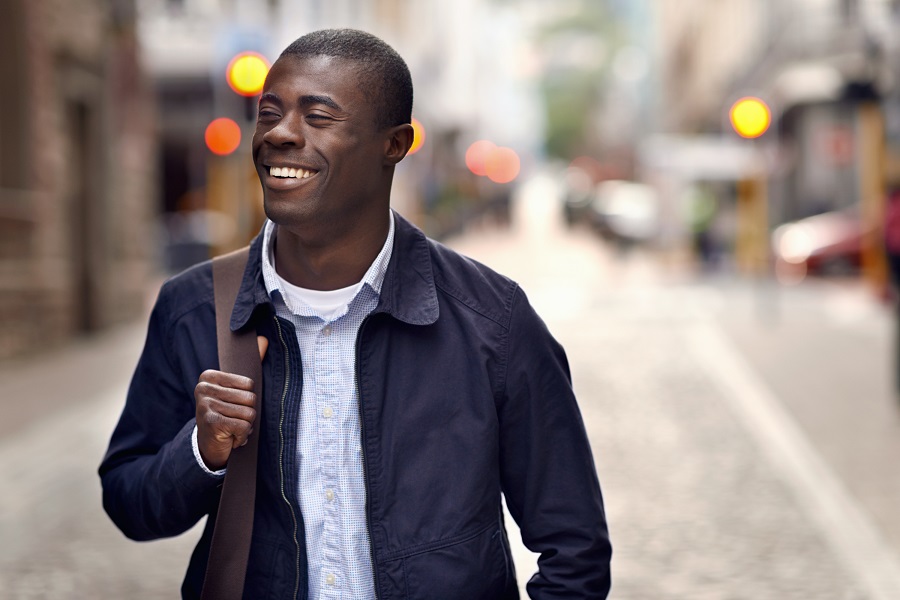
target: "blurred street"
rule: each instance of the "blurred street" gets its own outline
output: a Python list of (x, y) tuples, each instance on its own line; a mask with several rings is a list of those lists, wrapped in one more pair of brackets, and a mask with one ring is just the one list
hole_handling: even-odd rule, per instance
[[(555, 186), (539, 175), (515, 198), (511, 227), (476, 226), (448, 242), (453, 247), (516, 279), (567, 351), (605, 496), (614, 548), (613, 599), (886, 599), (900, 596), (900, 480), (895, 473), (900, 450), (900, 408), (890, 386), (892, 317), (857, 283), (806, 281), (802, 286), (772, 290), (748, 281), (703, 279), (641, 251), (621, 254), (584, 229), (566, 231)], [(0, 425), (0, 584), (4, 598), (175, 598), (199, 527), (177, 539), (141, 544), (126, 540), (103, 515), (96, 469), (123, 402), (126, 386), (143, 341), (145, 322), (138, 321), (31, 361), (8, 361), (0, 371), (0, 397), (6, 398), (7, 416)], [(516, 556), (522, 589), (535, 560), (519, 546)]]

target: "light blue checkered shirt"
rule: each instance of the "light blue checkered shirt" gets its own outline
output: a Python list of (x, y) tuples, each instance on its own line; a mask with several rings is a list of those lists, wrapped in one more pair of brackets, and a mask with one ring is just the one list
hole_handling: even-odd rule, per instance
[(391, 255), (394, 233), (394, 222), (391, 214), (389, 234), (384, 246), (364, 276), (362, 286), (345, 309), (324, 318), (308, 305), (287, 306), (288, 298), (274, 269), (273, 244), (277, 228), (270, 220), (265, 225), (262, 260), (262, 270), (266, 288), (273, 301), (278, 317), (290, 321), (295, 327), (302, 361), (303, 381), (298, 435), (299, 495), (305, 530), (310, 600), (329, 599), (362, 600), (375, 598), (373, 572), (365, 508), (366, 493), (361, 452), (361, 437), (358, 404), (359, 398), (355, 383), (355, 341), (362, 321), (377, 305), (384, 277)]

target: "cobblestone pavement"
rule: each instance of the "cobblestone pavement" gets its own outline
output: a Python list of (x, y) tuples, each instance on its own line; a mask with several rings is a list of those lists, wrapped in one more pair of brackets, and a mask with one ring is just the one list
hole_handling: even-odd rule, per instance
[[(498, 240), (497, 234), (469, 235), (453, 245), (519, 281), (569, 355), (576, 390), (589, 433), (605, 497), (614, 548), (613, 599), (825, 599), (900, 598), (898, 561), (882, 532), (889, 523), (873, 521), (797, 424), (743, 353), (754, 326), (782, 344), (778, 329), (762, 327), (759, 312), (772, 310), (772, 298), (757, 298), (757, 291), (698, 284), (636, 253), (617, 258), (584, 231), (562, 236), (549, 189), (524, 200), (518, 224)], [(848, 330), (810, 338), (814, 344), (857, 342), (860, 328), (868, 339), (853, 351), (864, 353), (852, 364), (862, 378), (875, 379), (875, 361), (863, 354), (885, 339), (884, 318), (863, 312), (844, 322)], [(829, 409), (831, 395), (821, 392), (818, 423), (832, 422), (828, 433), (833, 463), (846, 456), (846, 447), (861, 437), (839, 427), (843, 408)], [(808, 323), (821, 305), (821, 293), (802, 291), (776, 298), (783, 321), (805, 314)], [(817, 364), (817, 385), (848, 389), (848, 364)], [(872, 456), (865, 469), (869, 480), (896, 479), (894, 455)], [(791, 364), (771, 364), (765, 370), (793, 383)], [(790, 340), (819, 330), (808, 328), (781, 332)], [(533, 564), (533, 558), (520, 549), (518, 564)], [(754, 350), (760, 355), (772, 348), (757, 340)], [(809, 399), (780, 384), (785, 396)], [(851, 395), (849, 404), (865, 405)]]
[[(562, 236), (549, 189), (536, 186), (523, 199), (512, 230), (473, 230), (449, 244), (518, 280), (568, 353), (576, 388), (604, 491), (614, 546), (613, 599), (716, 599), (879, 600), (900, 596), (897, 559), (880, 522), (848, 490), (843, 470), (794, 421), (780, 399), (791, 390), (761, 382), (760, 372), (733, 340), (753, 337), (737, 325), (730, 333), (717, 318), (732, 297), (712, 287), (682, 285), (641, 256), (617, 257), (584, 231)], [(26, 390), (41, 390), (42, 418), (26, 418), (27, 426), (0, 430), (0, 590), (10, 598), (175, 598), (198, 529), (172, 540), (140, 544), (125, 540), (102, 513), (96, 468), (121, 406), (123, 392), (142, 341), (143, 323), (21, 369), (0, 369), (0, 394), (6, 402), (31, 403)], [(514, 548), (522, 588), (534, 567), (534, 557), (518, 544)], [(868, 467), (883, 478), (892, 476), (889, 463), (882, 460)], [(746, 342), (762, 354), (764, 346)]]

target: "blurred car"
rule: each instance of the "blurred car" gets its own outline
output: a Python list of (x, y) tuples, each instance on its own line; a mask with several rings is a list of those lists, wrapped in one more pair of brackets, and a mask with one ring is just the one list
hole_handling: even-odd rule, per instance
[(649, 185), (623, 180), (608, 180), (598, 184), (589, 208), (589, 220), (602, 234), (626, 242), (646, 242), (655, 237), (659, 231), (660, 205), (656, 190)]
[(772, 246), (776, 262), (776, 274), (795, 280), (801, 280), (808, 275), (834, 276), (855, 274), (859, 270), (862, 258), (863, 239), (866, 234), (858, 208), (852, 207), (847, 209), (822, 213), (782, 225), (775, 229), (772, 235)]

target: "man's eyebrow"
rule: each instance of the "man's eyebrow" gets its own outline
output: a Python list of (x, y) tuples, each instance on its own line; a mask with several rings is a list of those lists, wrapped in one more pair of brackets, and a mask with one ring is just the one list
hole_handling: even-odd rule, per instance
[(264, 92), (260, 97), (258, 102), (261, 103), (265, 101), (273, 102), (281, 105), (281, 100), (279, 96), (271, 92)]
[(342, 111), (342, 109), (331, 97), (323, 95), (305, 95), (300, 97), (300, 106), (307, 106), (315, 104), (321, 104), (335, 110)]

